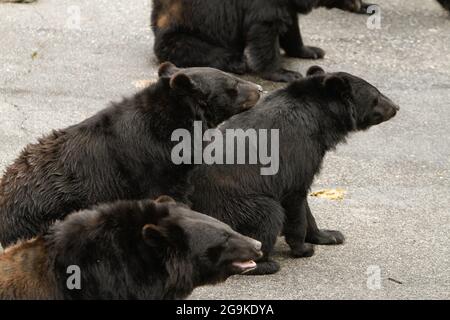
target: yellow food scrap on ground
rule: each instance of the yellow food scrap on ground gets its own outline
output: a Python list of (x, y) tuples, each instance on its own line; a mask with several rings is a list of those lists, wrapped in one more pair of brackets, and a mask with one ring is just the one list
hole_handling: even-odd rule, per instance
[(325, 198), (331, 200), (343, 200), (345, 195), (346, 191), (342, 189), (325, 189), (323, 190), (317, 191), (310, 194), (311, 196), (321, 198)]
[(133, 84), (136, 88), (141, 89), (147, 88), (148, 87), (152, 84), (156, 82), (155, 80), (136, 80), (138, 81), (134, 81)]

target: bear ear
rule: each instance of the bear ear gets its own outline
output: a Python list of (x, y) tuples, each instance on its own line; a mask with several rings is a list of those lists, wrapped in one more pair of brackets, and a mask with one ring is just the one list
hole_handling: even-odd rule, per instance
[(317, 75), (321, 74), (325, 74), (325, 73), (324, 69), (319, 66), (315, 65), (310, 67), (307, 72), (307, 76)]
[(327, 91), (331, 93), (339, 96), (344, 97), (350, 94), (351, 92), (351, 88), (347, 80), (344, 78), (338, 75), (333, 74), (335, 75), (329, 75), (325, 76), (323, 80), (323, 84)]
[(154, 201), (157, 203), (165, 203), (176, 204), (176, 202), (172, 197), (165, 195), (163, 195), (159, 197)]
[(184, 92), (191, 92), (195, 90), (196, 90), (196, 85), (192, 78), (190, 78), (187, 74), (179, 72), (177, 73), (171, 77), (170, 82), (170, 87), (175, 90), (178, 90)]
[(153, 224), (146, 224), (142, 229), (142, 236), (144, 240), (144, 241), (148, 246), (155, 247), (159, 247), (168, 243), (167, 231), (163, 228)]
[(161, 77), (170, 77), (176, 73), (180, 71), (180, 69), (178, 68), (173, 64), (169, 62), (165, 62), (161, 64), (158, 71), (158, 76)]

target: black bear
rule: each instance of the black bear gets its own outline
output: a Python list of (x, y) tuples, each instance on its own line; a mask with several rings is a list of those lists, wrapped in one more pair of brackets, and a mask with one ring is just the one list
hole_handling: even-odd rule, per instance
[(442, 6), (444, 8), (450, 12), (450, 0), (437, 0)]
[[(232, 117), (219, 127), (223, 137), (223, 144), (228, 146), (223, 152), (225, 158), (230, 152), (236, 160), (239, 154), (235, 150), (239, 138), (247, 143), (240, 148), (245, 150), (245, 164), (230, 164), (227, 159), (226, 165), (215, 164), (198, 166), (193, 172), (191, 180), (196, 190), (191, 197), (193, 209), (212, 216), (228, 224), (237, 231), (262, 242), (264, 255), (253, 274), (267, 274), (277, 272), (280, 266), (269, 257), (278, 236), (283, 233), (294, 257), (312, 256), (313, 252), (313, 244), (341, 244), (345, 239), (339, 231), (319, 230), (308, 206), (307, 196), (315, 175), (319, 173), (325, 153), (344, 140), (349, 133), (367, 129), (390, 119), (395, 116), (399, 108), (376, 88), (362, 79), (346, 73), (326, 73), (318, 66), (308, 69), (308, 76), (270, 94), (249, 111)], [(278, 168), (273, 164), (272, 173), (262, 173), (261, 168), (268, 168), (260, 161), (250, 164), (250, 146), (261, 146), (261, 142), (251, 140), (250, 130), (268, 133), (271, 129), (278, 133), (280, 142), (267, 139), (266, 150), (278, 150)]]
[(192, 67), (207, 66), (238, 74), (243, 74), (248, 70), (256, 73), (268, 80), (284, 82), (298, 79), (302, 76), (298, 72), (282, 69), (280, 59), (280, 46), (284, 49), (287, 55), (293, 57), (317, 59), (324, 56), (324, 51), (319, 48), (304, 46), (302, 40), (298, 23), (298, 13), (306, 14), (316, 7), (338, 8), (351, 11), (360, 12), (367, 10), (368, 5), (359, 0), (202, 0), (153, 0), (153, 8), (151, 20), (152, 28), (155, 35), (154, 52), (161, 61), (170, 61), (181, 67)]
[(155, 201), (148, 200), (138, 201), (121, 201), (70, 214), (65, 220), (55, 223), (46, 234), (8, 248), (0, 257), (0, 299), (112, 299), (182, 299), (187, 297), (195, 287), (224, 281), (232, 275), (244, 273), (256, 267), (254, 260), (261, 256), (261, 243), (237, 233), (227, 225), (213, 218), (190, 210), (164, 195)]
[(119, 200), (137, 200), (157, 197), (165, 193), (183, 202), (188, 188), (187, 178), (192, 165), (175, 165), (171, 160), (171, 150), (175, 143), (171, 141), (172, 131), (182, 128), (192, 131), (194, 121), (200, 120), (205, 123), (204, 127), (215, 126), (232, 115), (252, 107), (260, 97), (261, 87), (211, 68), (179, 69), (169, 63), (164, 63), (159, 70), (160, 77), (156, 83), (131, 98), (115, 104), (82, 122), (62, 130), (55, 131), (35, 144), (28, 145), (13, 164), (8, 167), (0, 183), (0, 242), (4, 247), (22, 239), (28, 239), (43, 233), (49, 225), (73, 211), (87, 208), (94, 204)]

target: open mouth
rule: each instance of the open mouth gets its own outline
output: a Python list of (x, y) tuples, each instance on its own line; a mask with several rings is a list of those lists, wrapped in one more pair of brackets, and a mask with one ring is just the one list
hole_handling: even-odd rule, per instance
[(247, 260), (249, 261), (236, 261), (232, 263), (232, 266), (238, 269), (240, 274), (243, 274), (249, 271), (254, 270), (257, 266), (256, 262), (252, 260)]

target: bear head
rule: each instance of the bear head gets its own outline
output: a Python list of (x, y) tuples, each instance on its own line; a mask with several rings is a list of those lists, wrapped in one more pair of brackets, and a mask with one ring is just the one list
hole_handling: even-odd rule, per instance
[(155, 224), (148, 224), (143, 227), (143, 237), (145, 242), (150, 248), (155, 247), (158, 251), (165, 247), (168, 258), (176, 252), (184, 262), (180, 261), (185, 265), (189, 265), (192, 275), (193, 285), (198, 286), (208, 284), (212, 284), (226, 280), (230, 275), (241, 274), (253, 269), (257, 266), (254, 261), (262, 256), (260, 242), (240, 234), (236, 232), (226, 224), (211, 217), (194, 211), (185, 206), (178, 204), (171, 198), (163, 196), (157, 199), (154, 205), (149, 205), (149, 211), (156, 209), (164, 213)]
[[(122, 201), (102, 205), (70, 215), (64, 221), (56, 223), (51, 229), (46, 238), (52, 253), (51, 264), (55, 268), (56, 281), (64, 298), (75, 299), (173, 299), (185, 298), (197, 286), (225, 281), (229, 276), (246, 272), (256, 267), (254, 260), (262, 256), (260, 242), (242, 235), (234, 231), (227, 225), (215, 219), (191, 210), (186, 206), (175, 202), (172, 198), (164, 196), (156, 200), (130, 201)], [(77, 266), (81, 274), (81, 290), (69, 290), (66, 286), (68, 276), (67, 271), (70, 266)]]
[(332, 101), (343, 102), (341, 103), (330, 103), (330, 110), (340, 118), (345, 120), (348, 131), (364, 130), (389, 120), (395, 116), (400, 109), (399, 106), (384, 95), (374, 86), (362, 79), (353, 75), (344, 72), (330, 73), (326, 73), (321, 67), (313, 66), (307, 71), (307, 76), (319, 86), (320, 92)]
[(244, 111), (254, 106), (258, 101), (263, 91), (262, 87), (251, 82), (243, 80), (214, 68), (198, 67), (181, 69), (168, 62), (164, 62), (160, 67), (158, 73), (160, 78), (166, 79), (169, 83), (171, 91), (175, 96), (179, 97), (180, 101), (186, 98), (194, 103), (192, 104), (200, 107), (205, 119), (212, 128), (234, 115)]

